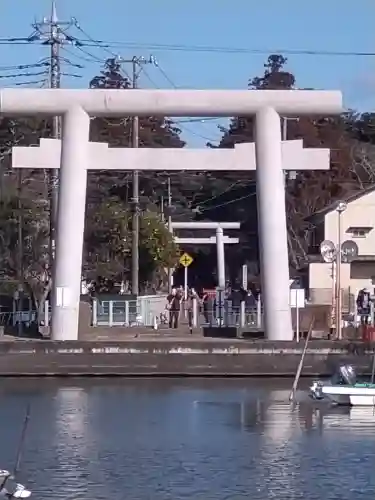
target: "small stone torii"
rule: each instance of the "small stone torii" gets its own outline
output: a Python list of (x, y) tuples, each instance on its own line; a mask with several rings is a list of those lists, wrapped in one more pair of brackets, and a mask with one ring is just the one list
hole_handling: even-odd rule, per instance
[(239, 244), (239, 238), (233, 238), (223, 235), (223, 229), (239, 229), (241, 225), (239, 222), (211, 222), (203, 221), (199, 222), (191, 221), (186, 222), (172, 222), (170, 226), (173, 233), (173, 229), (201, 229), (199, 230), (215, 229), (216, 235), (208, 238), (202, 238), (196, 237), (190, 238), (178, 237), (174, 237), (175, 242), (179, 244), (193, 244), (197, 245), (206, 244), (216, 244), (217, 258), (217, 286), (221, 288), (225, 288), (225, 244)]
[[(262, 292), (264, 307), (264, 325), (266, 336), (274, 340), (292, 340), (293, 334), (289, 302), (289, 274), (284, 182), (284, 170), (303, 170), (303, 160), (298, 167), (284, 164), (284, 146), (281, 139), (280, 116), (329, 115), (342, 113), (342, 92), (293, 90), (284, 91), (212, 90), (125, 90), (90, 89), (86, 90), (40, 89), (0, 89), (0, 114), (12, 116), (28, 116), (32, 115), (63, 116), (61, 159), (55, 266), (53, 284), (52, 317), (52, 339), (57, 340), (74, 340), (78, 338), (78, 324), (87, 175), (87, 169), (92, 168), (94, 157), (100, 151), (106, 161), (102, 161), (101, 168), (118, 169), (118, 159), (123, 153), (109, 148), (105, 154), (106, 145), (89, 144), (90, 117), (107, 116), (246, 116), (255, 115), (255, 136), (254, 157), (245, 155), (244, 163), (237, 167), (241, 170), (248, 170), (256, 163), (256, 172), (262, 284)], [(134, 162), (123, 165), (126, 170), (142, 170), (145, 157), (154, 159), (156, 150), (131, 150), (128, 159)], [(171, 165), (168, 161), (161, 170), (184, 170), (182, 163)], [(54, 168), (53, 162), (45, 161), (43, 168)], [(154, 160), (148, 163), (148, 170), (154, 170)], [(197, 170), (193, 162), (185, 170)], [(34, 154), (38, 148), (29, 148), (30, 155)], [(170, 159), (177, 153), (165, 153)], [(14, 161), (15, 168), (23, 165)], [(26, 161), (23, 166), (32, 166)], [(17, 148), (13, 151), (17, 159)], [(227, 164), (225, 170), (232, 167)]]

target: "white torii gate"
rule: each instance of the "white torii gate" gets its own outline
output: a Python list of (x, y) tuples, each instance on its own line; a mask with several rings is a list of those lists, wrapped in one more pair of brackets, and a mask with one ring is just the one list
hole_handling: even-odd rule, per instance
[[(255, 148), (253, 143), (247, 143), (236, 145), (234, 149), (222, 150), (192, 149), (147, 149), (111, 148), (105, 143), (92, 143), (89, 148), (89, 168), (94, 170), (101, 169), (111, 170), (136, 169), (142, 171), (150, 169), (157, 170), (171, 170), (175, 168), (186, 170), (198, 170), (202, 171), (219, 170), (228, 170), (228, 164), (233, 171), (244, 169), (243, 165), (247, 164), (247, 169), (252, 170), (256, 169)], [(14, 147), (12, 159), (14, 168), (59, 168), (61, 155), (61, 141), (53, 139), (41, 139), (39, 147)], [(281, 143), (283, 170), (302, 170), (315, 168), (319, 170), (329, 168), (329, 151), (325, 149), (303, 149), (303, 140), (296, 140)], [(225, 256), (223, 234), (223, 229), (237, 229), (241, 226), (239, 222), (172, 222), (171, 229), (216, 229), (215, 239), (217, 250), (218, 287), (225, 288)], [(70, 298), (65, 287), (61, 287), (56, 291), (58, 303), (63, 303)]]
[[(0, 89), (0, 113), (11, 116), (50, 115), (63, 115), (61, 170), (53, 293), (52, 338), (56, 340), (77, 340), (86, 190), (87, 174), (93, 149), (89, 144), (90, 116), (244, 116), (255, 115), (255, 146), (257, 191), (262, 283), (262, 288), (265, 308), (264, 323), (267, 338), (281, 340), (291, 340), (293, 336), (289, 303), (289, 280), (287, 235), (285, 207), (282, 142), (281, 137), (280, 116), (323, 115), (339, 114), (343, 110), (341, 93), (334, 91), (316, 91), (294, 90), (283, 91), (191, 90), (120, 90)], [(241, 165), (241, 170), (247, 170), (252, 162), (251, 158), (247, 158), (247, 164)], [(140, 155), (137, 162), (126, 169), (139, 169)], [(106, 160), (112, 158), (117, 153), (109, 153)], [(184, 169), (181, 164), (171, 170)], [(154, 150), (148, 153), (149, 158), (155, 155)], [(196, 169), (193, 163), (187, 170)], [(133, 151), (132, 155), (138, 155), (138, 151)], [(166, 164), (162, 170), (169, 170)]]
[(215, 236), (207, 238), (188, 238), (174, 237), (175, 243), (186, 244), (216, 244), (217, 256), (217, 275), (218, 281), (217, 285), (221, 288), (225, 288), (225, 244), (238, 244), (240, 239), (224, 236), (223, 229), (240, 229), (241, 223), (237, 222), (231, 222), (187, 221), (185, 222), (171, 222), (170, 226), (173, 233), (173, 229), (198, 229), (202, 230), (213, 229), (217, 230)]

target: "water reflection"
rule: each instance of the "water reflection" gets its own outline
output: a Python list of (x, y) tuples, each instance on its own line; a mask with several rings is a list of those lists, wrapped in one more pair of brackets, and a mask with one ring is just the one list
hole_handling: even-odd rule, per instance
[(375, 415), (372, 409), (332, 409), (325, 405), (315, 406), (300, 392), (298, 404), (291, 406), (288, 401), (289, 385), (275, 389), (264, 384), (247, 382), (167, 381), (148, 380), (104, 383), (44, 383), (3, 386), (1, 393), (0, 428), (5, 429), (0, 453), (1, 465), (7, 466), (12, 459), (22, 423), (24, 408), (29, 400), (32, 404), (32, 416), (22, 470), (22, 479), (33, 484), (36, 498), (43, 500), (52, 498), (101, 500), (130, 498), (138, 500), (193, 499), (197, 500), (252, 499), (342, 499), (373, 498), (375, 487), (373, 468), (375, 457)]

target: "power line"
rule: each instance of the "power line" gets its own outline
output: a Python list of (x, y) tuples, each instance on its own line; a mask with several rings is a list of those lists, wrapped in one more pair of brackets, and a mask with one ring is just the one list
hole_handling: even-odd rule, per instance
[(203, 52), (242, 54), (272, 54), (301, 55), (339, 57), (375, 57), (375, 52), (367, 51), (340, 51), (318, 50), (299, 49), (277, 48), (257, 48), (236, 47), (214, 46), (184, 45), (186, 44), (169, 44), (141, 43), (117, 41), (111, 41), (87, 39), (82, 39), (81, 42), (87, 46), (94, 43), (94, 46), (100, 46), (103, 48), (132, 48), (145, 49), (161, 51)]
[(216, 199), (217, 199), (225, 194), (226, 194), (234, 189), (241, 181), (237, 180), (229, 186), (223, 191), (218, 194), (204, 200), (195, 204), (195, 208), (197, 208), (201, 213), (200, 207)]
[[(100, 44), (97, 44), (96, 40), (89, 35), (81, 26), (75, 18), (75, 22), (74, 24), (76, 28), (79, 32), (85, 36), (96, 46), (103, 49), (106, 53), (112, 57), (118, 58), (118, 54), (116, 54), (111, 50), (110, 50), (106, 47), (101, 47)], [(81, 41), (77, 39), (77, 41), (80, 45)]]
[(44, 67), (48, 67), (50, 62), (46, 61), (41, 62), (37, 63), (18, 65), (8, 66), (0, 66), (0, 71), (8, 71), (21, 70), (37, 68)]
[[(369, 51), (339, 51), (312, 49), (270, 48), (257, 48), (239, 47), (194, 45), (182, 44), (168, 44), (144, 43), (96, 39), (88, 35), (86, 31), (84, 31), (75, 18), (72, 18), (73, 24), (86, 38), (80, 39), (70, 36), (72, 43), (75, 41), (83, 46), (100, 48), (113, 56), (119, 56), (110, 49), (126, 48), (131, 49), (145, 49), (157, 51), (205, 52), (211, 53), (248, 54), (275, 54), (316, 56), (339, 57), (375, 57), (375, 52)], [(0, 45), (28, 44), (37, 40), (39, 36), (35, 33), (27, 37), (14, 37), (0, 38)]]
[(208, 211), (209, 211), (226, 206), (237, 202), (248, 198), (256, 195), (255, 191), (246, 195), (236, 198), (232, 200), (227, 201), (220, 204), (209, 207), (204, 208), (204, 209), (199, 211), (200, 214), (202, 214)]
[[(174, 123), (178, 124), (181, 129), (197, 137), (210, 142), (219, 142), (219, 140), (200, 134), (185, 126), (185, 124), (190, 122), (187, 120), (174, 121), (173, 118), (167, 117), (169, 119)], [(160, 71), (162, 75), (168, 82), (172, 87), (176, 89), (178, 88), (171, 78), (168, 75), (161, 67), (158, 61), (153, 59), (155, 67)], [(145, 75), (150, 82), (155, 88), (160, 88), (155, 82), (150, 76), (146, 70), (143, 71)], [(201, 121), (201, 123), (205, 123), (199, 119), (194, 121)]]
[(4, 79), (22, 77), (39, 76), (49, 74), (45, 71), (41, 71), (43, 72), (30, 72), (20, 73), (5, 75), (0, 75), (0, 79)]

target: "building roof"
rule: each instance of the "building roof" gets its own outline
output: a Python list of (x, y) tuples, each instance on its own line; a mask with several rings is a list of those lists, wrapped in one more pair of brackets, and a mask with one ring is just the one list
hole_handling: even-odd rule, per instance
[(305, 219), (311, 221), (316, 221), (323, 220), (324, 217), (331, 212), (335, 211), (337, 207), (339, 201), (343, 201), (349, 204), (350, 203), (357, 200), (366, 195), (375, 191), (375, 184), (372, 184), (359, 191), (357, 191), (346, 196), (344, 196), (320, 210), (316, 212), (312, 215)]
[[(336, 210), (338, 201), (344, 201), (348, 204), (374, 191), (375, 191), (375, 183), (373, 183), (368, 185), (365, 189), (357, 190), (346, 196), (344, 196), (308, 217), (306, 220), (315, 221), (319, 221), (323, 219), (325, 215)], [(370, 143), (359, 141), (352, 141), (352, 150), (353, 160), (357, 162), (359, 165), (364, 161), (374, 166), (371, 170), (375, 170), (375, 146)], [(349, 184), (348, 189), (353, 188)]]

